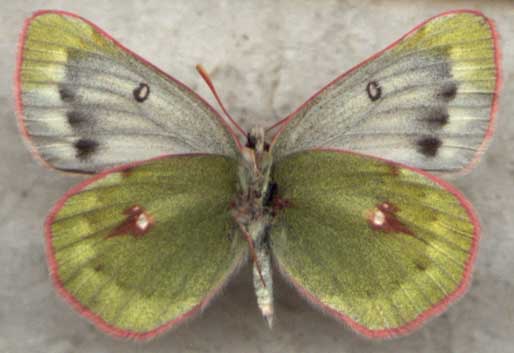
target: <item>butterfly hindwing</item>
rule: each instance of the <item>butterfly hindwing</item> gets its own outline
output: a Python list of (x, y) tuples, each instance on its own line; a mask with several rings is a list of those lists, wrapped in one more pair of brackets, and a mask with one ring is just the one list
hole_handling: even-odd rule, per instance
[(115, 165), (175, 153), (213, 153), (236, 157), (237, 150), (236, 142), (218, 114), (192, 91), (123, 47), (94, 25), (78, 16), (64, 12), (42, 11), (27, 20), (21, 41), (18, 62), (16, 91), (20, 118), (20, 125), (32, 144), (36, 153), (46, 162), (57, 169), (80, 172), (96, 172)]
[(177, 155), (125, 166), (99, 174), (74, 188), (58, 203), (48, 218), (46, 226), (49, 263), (53, 280), (62, 295), (82, 314), (102, 329), (114, 335), (137, 339), (150, 338), (179, 323), (203, 308), (236, 268), (246, 254), (246, 243), (233, 233), (234, 229), (228, 206), (235, 192), (237, 176), (237, 166), (235, 161), (227, 157), (210, 155)]
[(275, 138), (274, 155), (278, 160), (293, 152), (311, 148), (342, 148), (389, 159), (426, 170), (442, 172), (456, 172), (472, 164), (485, 147), (485, 142), (492, 134), (492, 123), (499, 84), (499, 58), (497, 36), (492, 22), (480, 13), (469, 11), (456, 11), (437, 16), (421, 25), (391, 46), (337, 79), (313, 97), (288, 118), (281, 131)]
[(417, 327), (431, 316), (441, 311), (464, 292), (468, 285), (478, 242), (479, 225), (469, 203), (453, 188), (443, 181), (422, 172), (395, 163), (344, 151), (313, 150), (295, 153), (277, 163), (271, 174), (277, 186), (277, 195), (274, 204), (279, 205), (270, 236), (274, 256), (279, 268), (303, 295), (333, 316), (347, 323), (358, 332), (371, 337), (389, 337), (404, 334)]

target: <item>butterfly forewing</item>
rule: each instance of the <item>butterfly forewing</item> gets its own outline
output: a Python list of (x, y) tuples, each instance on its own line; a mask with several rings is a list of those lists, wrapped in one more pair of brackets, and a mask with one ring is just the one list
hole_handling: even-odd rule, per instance
[(228, 207), (230, 201), (236, 191), (236, 161), (226, 157), (209, 155), (175, 156), (126, 166), (100, 174), (74, 188), (58, 203), (47, 220), (47, 243), (50, 268), (55, 285), (77, 310), (102, 329), (114, 335), (138, 339), (150, 338), (177, 324), (202, 309), (243, 259), (246, 249), (241, 237), (233, 235), (233, 224)]
[(468, 284), (478, 239), (478, 223), (468, 202), (452, 187), (434, 177), (394, 163), (343, 151), (312, 150), (296, 153), (277, 163), (271, 175), (279, 187), (275, 204), (287, 205), (278, 211), (271, 233), (272, 249), (279, 268), (306, 297), (335, 317), (346, 322), (359, 332), (372, 337), (384, 337), (404, 334), (417, 327), (429, 317), (439, 312), (464, 292)]
[(288, 118), (280, 133), (275, 137), (274, 156), (278, 160), (293, 152), (316, 147), (347, 149), (401, 162), (421, 169), (442, 172), (455, 172), (471, 164), (485, 147), (485, 141), (490, 137), (499, 81), (499, 65), (496, 35), (492, 22), (481, 14), (469, 11), (462, 11), (440, 15), (421, 25), (390, 47), (342, 76), (322, 90)]
[(39, 12), (27, 21), (20, 46), (17, 79), (17, 93), (21, 126), (39, 156), (53, 167), (63, 170), (82, 172), (95, 172), (115, 165), (173, 153), (213, 153), (235, 157), (237, 152), (236, 142), (218, 114), (188, 88), (160, 71), (121, 46), (94, 25), (75, 15), (59, 12)]

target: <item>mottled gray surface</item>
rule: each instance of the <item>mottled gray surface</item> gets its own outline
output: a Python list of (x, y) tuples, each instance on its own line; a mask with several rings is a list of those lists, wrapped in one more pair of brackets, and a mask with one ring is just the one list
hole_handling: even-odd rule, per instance
[[(514, 6), (512, 1), (387, 1), (383, 0), (311, 1), (304, 0), (244, 2), (240, 1), (163, 1), (120, 0), (98, 3), (82, 1), (25, 1), (3, 1), (0, 8), (0, 71), (3, 79), (0, 83), (0, 150), (5, 161), (0, 165), (0, 233), (2, 240), (0, 251), (0, 353), (207, 352), (473, 352), (514, 352), (514, 144), (513, 106)], [(496, 137), (480, 165), (469, 176), (453, 181), (474, 204), (484, 225), (473, 285), (469, 293), (447, 312), (408, 337), (382, 342), (368, 341), (312, 308), (282, 281), (277, 281), (277, 322), (273, 331), (268, 330), (256, 308), (248, 266), (237, 276), (218, 299), (197, 319), (147, 344), (120, 341), (100, 333), (56, 296), (48, 278), (43, 245), (42, 227), (46, 213), (56, 199), (80, 178), (60, 175), (36, 165), (18, 135), (11, 88), (15, 59), (16, 40), (24, 18), (38, 8), (60, 8), (78, 13), (98, 24), (127, 45), (213, 101), (204, 84), (194, 70), (194, 64), (201, 62), (208, 68), (229, 110), (247, 127), (256, 123), (268, 124), (284, 116), (339, 73), (386, 45), (421, 21), (444, 10), (463, 7), (480, 9), (496, 20), (501, 37), (504, 61), (504, 87), (499, 109)]]

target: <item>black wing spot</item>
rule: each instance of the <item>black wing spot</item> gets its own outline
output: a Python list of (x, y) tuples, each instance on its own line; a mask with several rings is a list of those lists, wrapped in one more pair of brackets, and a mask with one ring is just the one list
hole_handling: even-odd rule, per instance
[(80, 159), (81, 160), (86, 160), (90, 158), (92, 154), (94, 154), (97, 150), (99, 145), (97, 141), (90, 139), (86, 138), (82, 138), (80, 139), (74, 143), (74, 146), (76, 150), (76, 158)]
[(140, 83), (138, 87), (136, 87), (133, 91), (133, 95), (137, 102), (143, 102), (149, 97), (150, 91), (150, 87), (145, 83)]
[(418, 149), (418, 151), (422, 154), (427, 157), (435, 157), (442, 143), (440, 139), (436, 137), (424, 137), (417, 141)]
[(67, 112), (66, 115), (68, 122), (72, 128), (76, 129), (80, 129), (82, 128), (89, 123), (89, 120), (87, 115), (86, 114), (79, 111), (72, 110)]
[(69, 103), (74, 101), (75, 99), (75, 92), (68, 87), (64, 85), (59, 85), (59, 87), (58, 89), (60, 97), (63, 102)]
[(458, 88), (456, 83), (452, 81), (453, 82), (448, 82), (444, 84), (438, 94), (439, 99), (440, 98), (446, 102), (452, 101), (456, 97)]
[(371, 101), (375, 101), (381, 98), (382, 93), (382, 89), (379, 85), (377, 81), (372, 81), (367, 84), (366, 89), (368, 96), (369, 97)]
[(429, 124), (430, 126), (438, 128), (445, 126), (448, 123), (449, 119), (449, 115), (446, 109), (435, 109), (429, 111), (425, 119)]

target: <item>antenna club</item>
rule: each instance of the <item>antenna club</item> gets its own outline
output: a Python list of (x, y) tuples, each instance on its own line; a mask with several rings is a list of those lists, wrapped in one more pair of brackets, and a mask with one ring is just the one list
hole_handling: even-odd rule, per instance
[(213, 87), (212, 81), (206, 69), (201, 64), (197, 64), (195, 67), (197, 71), (201, 76), (210, 88), (211, 86)]
[(201, 64), (197, 64), (196, 69), (205, 82), (208, 86), (213, 94), (221, 109), (228, 119), (232, 124), (243, 136), (247, 135), (246, 131), (239, 126), (231, 116), (225, 108), (221, 100), (218, 95), (214, 85), (207, 71)]

